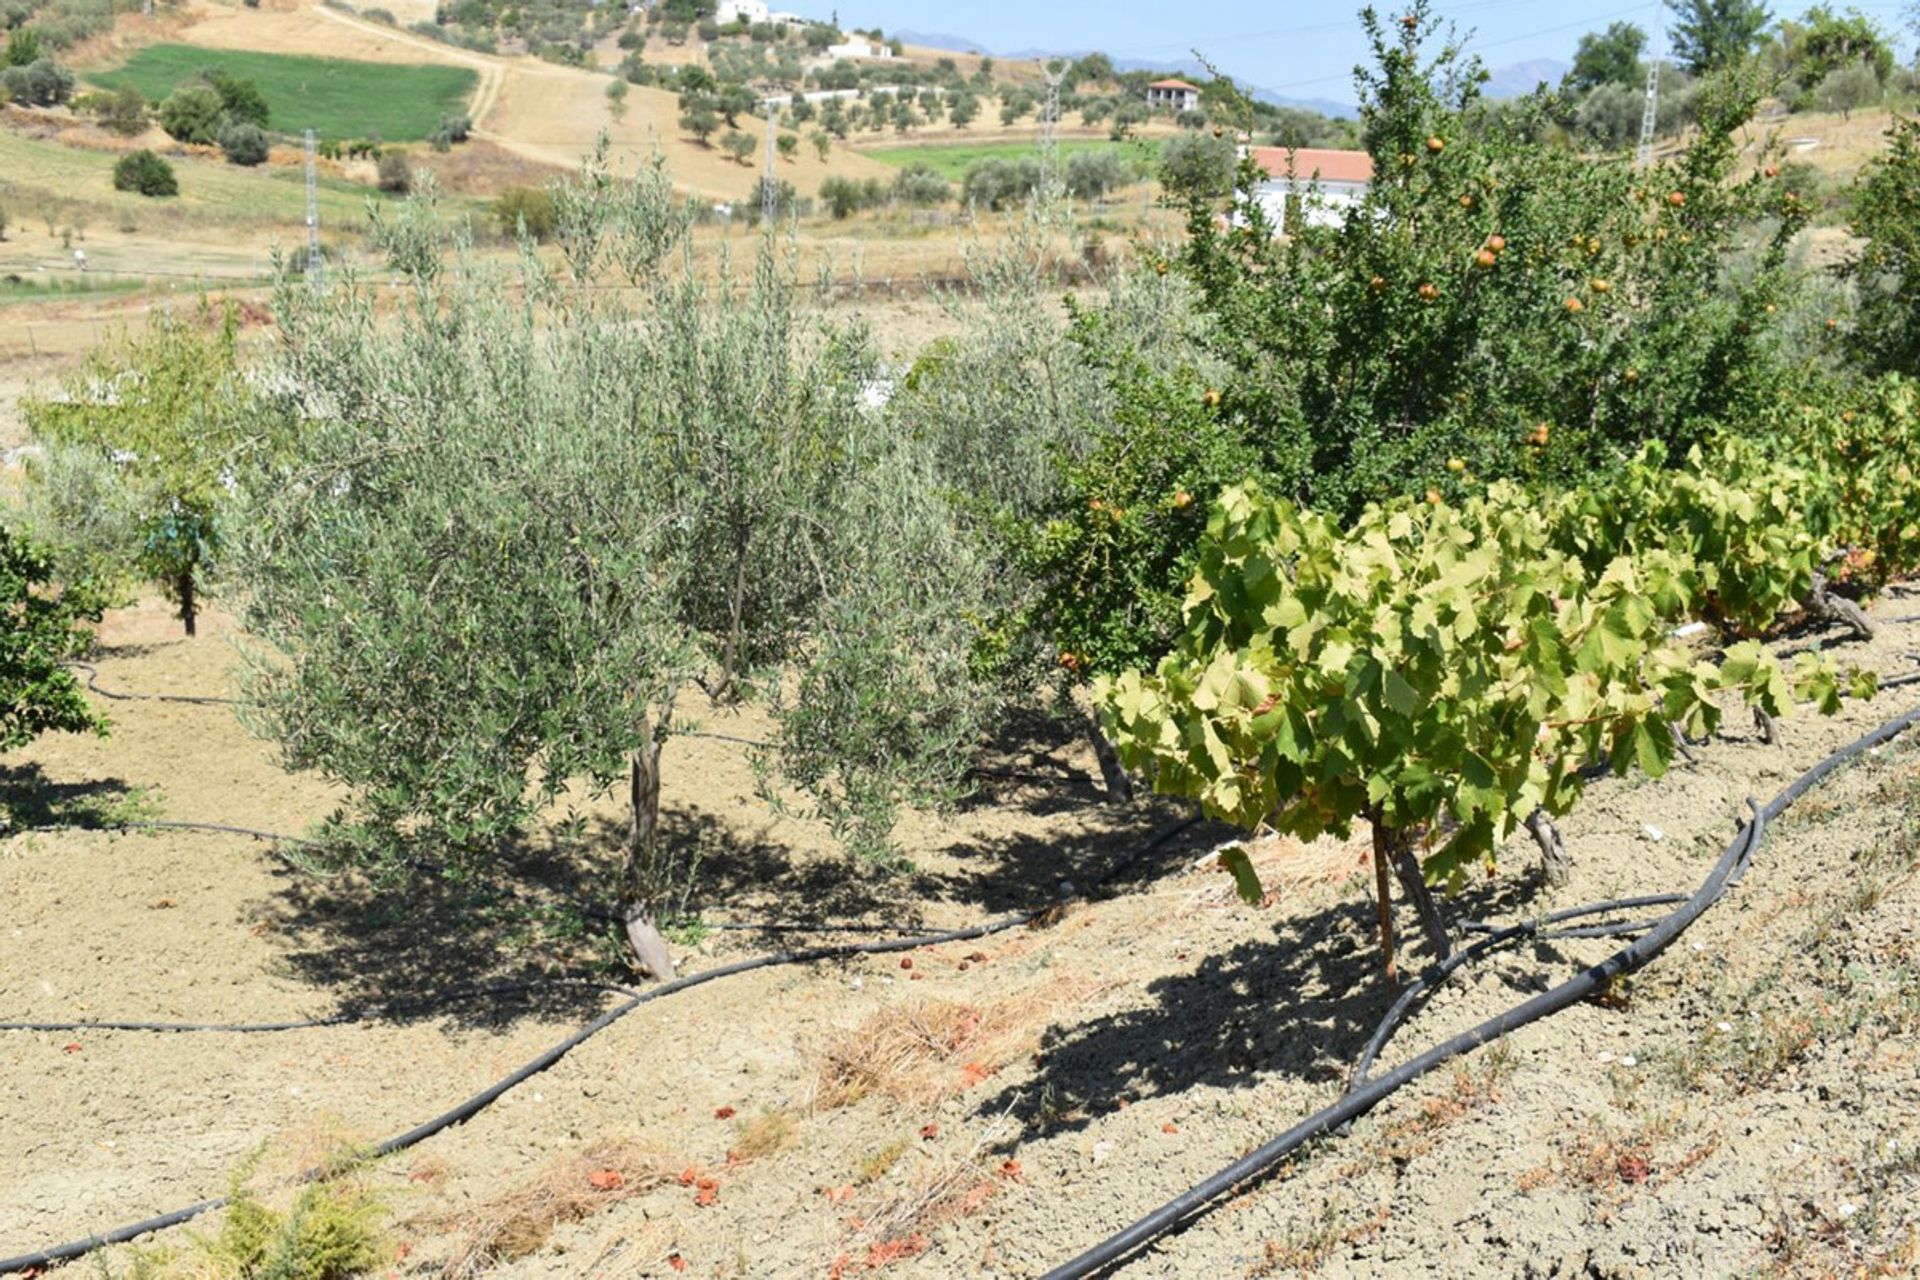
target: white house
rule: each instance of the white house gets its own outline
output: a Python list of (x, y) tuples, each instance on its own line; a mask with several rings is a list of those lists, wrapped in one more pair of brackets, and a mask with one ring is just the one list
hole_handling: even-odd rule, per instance
[(769, 8), (765, 0), (719, 0), (714, 19), (722, 27), (738, 22), (744, 22), (750, 25), (766, 24), (769, 20)]
[(1255, 196), (1274, 228), (1284, 230), (1298, 217), (1315, 226), (1342, 226), (1351, 207), (1365, 195), (1373, 175), (1372, 157), (1367, 152), (1325, 149), (1264, 147), (1252, 149), (1253, 160), (1268, 177), (1255, 187)]
[(890, 45), (860, 37), (853, 37), (842, 43), (826, 47), (825, 56), (834, 61), (854, 59), (889, 59), (894, 56)]
[(1147, 89), (1147, 104), (1150, 110), (1183, 111), (1198, 110), (1201, 87), (1179, 79), (1164, 79), (1150, 84)]

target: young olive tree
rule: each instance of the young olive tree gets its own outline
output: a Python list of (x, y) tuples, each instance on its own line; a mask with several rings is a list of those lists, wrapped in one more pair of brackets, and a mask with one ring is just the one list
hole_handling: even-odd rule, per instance
[(157, 581), (177, 605), (187, 635), (194, 635), (203, 582), (218, 553), (234, 469), (244, 454), (277, 434), (277, 417), (241, 374), (235, 316), (205, 303), (184, 316), (155, 318), (146, 330), (95, 352), (67, 383), (60, 398), (26, 403), (28, 427), (47, 455), (29, 471), (30, 503), (43, 533), (62, 547), (68, 544), (105, 579), (130, 571)]
[[(694, 271), (686, 235), (691, 220), (658, 165), (625, 182), (607, 175), (602, 155), (553, 192), (561, 270), (526, 252), (515, 273), (438, 251), (431, 213), (415, 201), (379, 230), (409, 286), (392, 317), (350, 272), (323, 295), (289, 285), (281, 298), (284, 376), (307, 408), (297, 447), (283, 465), (248, 478), (249, 517), (233, 558), (250, 629), (264, 644), (248, 680), (262, 730), (280, 744), (290, 765), (318, 768), (351, 795), (342, 823), (383, 870), (403, 870), (409, 846), (428, 844), (453, 871), (475, 871), (572, 781), (625, 790), (631, 817), (617, 893), (639, 966), (659, 978), (673, 971), (658, 925), (690, 873), (660, 814), (661, 757), (684, 689), (702, 683), (717, 699), (769, 696), (787, 717), (775, 755), (858, 849), (886, 848), (897, 802), (951, 789), (984, 713), (967, 673), (969, 594), (984, 575), (959, 559), (944, 501), (860, 397), (874, 364), (863, 333), (836, 329), (798, 310), (791, 260), (763, 239), (750, 275), (706, 284)], [(797, 706), (778, 702), (783, 675), (804, 692)]]

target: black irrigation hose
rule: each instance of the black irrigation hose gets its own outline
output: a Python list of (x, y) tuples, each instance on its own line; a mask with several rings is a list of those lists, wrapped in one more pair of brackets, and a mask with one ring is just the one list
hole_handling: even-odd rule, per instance
[[(965, 770), (968, 774), (981, 777), (1096, 787), (1100, 785), (1090, 778), (1070, 771), (1052, 772), (1033, 770), (1008, 769), (985, 766), (973, 766)], [(732, 743), (756, 749), (772, 749), (775, 743), (723, 733), (700, 730), (676, 731), (673, 736), (705, 739)]]
[(0, 1031), (58, 1032), (127, 1031), (174, 1033), (267, 1033), (320, 1028), (373, 1021), (398, 1014), (467, 1000), (558, 989), (579, 988), (616, 992), (630, 996), (639, 994), (630, 987), (598, 980), (557, 978), (462, 988), (426, 996), (401, 999), (309, 1019), (253, 1023), (199, 1023), (107, 1020), (32, 1022), (0, 1022)]
[(99, 672), (90, 664), (71, 660), (61, 665), (86, 672), (87, 676), (85, 687), (90, 691), (108, 699), (118, 701), (155, 701), (201, 705), (243, 705), (243, 699), (198, 695), (184, 695), (120, 692), (101, 688), (97, 683)]
[[(187, 704), (240, 706), (249, 704), (241, 699), (208, 696), (138, 693), (111, 691), (97, 685), (98, 671), (87, 663), (70, 662), (63, 665), (88, 672), (85, 688), (90, 691), (115, 701), (156, 701)], [(976, 766), (968, 768), (967, 773), (981, 777), (1093, 787), (1100, 786), (1093, 779), (1071, 772), (1052, 773), (1043, 771)], [(774, 744), (737, 735), (700, 730), (681, 730), (670, 736), (703, 739), (731, 743), (755, 749), (770, 749)]]
[(1507, 945), (1548, 938), (1613, 936), (1622, 933), (1646, 931), (1659, 921), (1637, 921), (1549, 932), (1547, 926), (1570, 920), (1655, 905), (1687, 902), (1687, 895), (1665, 894), (1608, 901), (1569, 908), (1507, 926), (1495, 927), (1479, 921), (1466, 922), (1465, 929), (1487, 935), (1428, 968), (1401, 992), (1367, 1043), (1352, 1073), (1350, 1089), (1364, 1083), (1377, 1056), (1405, 1017), (1453, 973), (1475, 959)]
[(858, 922), (814, 922), (792, 921), (755, 922), (735, 921), (713, 922), (700, 921), (700, 926), (709, 930), (772, 933), (804, 933), (819, 934), (834, 933), (895, 934), (906, 935), (916, 933), (918, 926), (911, 926)]
[[(88, 673), (84, 686), (90, 691), (114, 701), (155, 701), (199, 705), (248, 706), (247, 700), (215, 696), (141, 693), (109, 690), (98, 686), (98, 669), (84, 662), (72, 661), (62, 665)], [(1027, 781), (1096, 787), (1100, 785), (1089, 777), (1068, 771), (1058, 773), (977, 766), (967, 769), (968, 773), (977, 776)], [(670, 736), (703, 739), (730, 743), (757, 749), (770, 749), (774, 743), (726, 733), (702, 730), (681, 730)]]
[[(1919, 708), (1870, 731), (1801, 775), (1746, 823), (1698, 890), (1677, 910), (1656, 922), (1636, 922), (1619, 930), (1650, 925), (1650, 933), (1567, 981), (1424, 1052), (1387, 1075), (1356, 1086), (1340, 1099), (1076, 1258), (1048, 1272), (1042, 1280), (1073, 1280), (1115, 1267), (1144, 1246), (1200, 1216), (1220, 1197), (1264, 1176), (1307, 1142), (1348, 1124), (1436, 1066), (1581, 1001), (1657, 957), (1737, 880), (1762, 838), (1766, 824), (1846, 761), (1920, 722)], [(473, 1116), (519, 1084), (552, 1066), (578, 1045), (646, 1003), (712, 981), (765, 967), (896, 951), (980, 938), (1032, 923), (1054, 907), (1004, 916), (978, 925), (931, 934), (766, 954), (680, 978), (635, 996), (597, 1018), (509, 1076), (436, 1117), (378, 1145), (376, 1155), (401, 1151)], [(220, 1197), (38, 1252), (0, 1260), (0, 1276), (65, 1261), (181, 1223), (225, 1206), (229, 1199)], [(231, 831), (270, 840), (284, 838), (268, 833), (196, 823), (128, 823), (116, 825)], [(1144, 855), (1200, 821), (1197, 814), (1155, 836), (1133, 856)], [(1526, 932), (1524, 925), (1494, 932), (1456, 955), (1481, 950)], [(1882, 689), (1920, 682), (1918, 673), (1881, 682)], [(1124, 859), (1106, 872), (1101, 881), (1112, 879), (1134, 859)], [(1616, 903), (1570, 909), (1574, 915), (1622, 905)], [(1058, 906), (1078, 895), (1063, 895)]]
[[(324, 842), (272, 831), (221, 824), (190, 821), (128, 819), (95, 823), (54, 824), (22, 828), (14, 834), (32, 834), (67, 830), (106, 831), (178, 830), (240, 835), (268, 843), (284, 843), (310, 848), (325, 848)], [(716, 931), (779, 933), (838, 933), (911, 935), (920, 932), (923, 926), (870, 922), (784, 921), (762, 922), (736, 921), (715, 922), (699, 921), (701, 927)], [(625, 921), (621, 914), (590, 905), (579, 905), (583, 918), (618, 923)], [(13, 1024), (0, 1023), (0, 1030), (12, 1029)]]
[(62, 823), (22, 828), (17, 834), (69, 830), (102, 831), (176, 830), (240, 835), (267, 843), (283, 843), (310, 848), (324, 848), (323, 842), (287, 834), (246, 827), (196, 821), (148, 819), (126, 819), (97, 822)]
[[(404, 1150), (479, 1113), (508, 1091), (554, 1065), (575, 1048), (644, 1004), (717, 980), (762, 968), (900, 951), (981, 938), (1032, 924), (1082, 895), (1065, 892), (1055, 902), (1037, 910), (1017, 912), (971, 926), (888, 940), (841, 944), (763, 954), (683, 977), (637, 994), (604, 1013), (510, 1075), (428, 1121), (380, 1143), (373, 1151), (379, 1157)], [(229, 1204), (227, 1196), (192, 1203), (178, 1210), (36, 1252), (0, 1259), (0, 1276), (79, 1258), (100, 1249), (183, 1223)], [(1134, 862), (1203, 820), (1196, 814), (1168, 827), (1106, 870), (1095, 885), (1109, 882)], [(304, 1177), (320, 1176), (315, 1170)]]
[(1649, 933), (1563, 983), (1429, 1049), (1389, 1073), (1358, 1086), (1337, 1101), (1072, 1260), (1046, 1273), (1044, 1280), (1074, 1280), (1116, 1268), (1153, 1241), (1188, 1224), (1223, 1197), (1267, 1175), (1304, 1145), (1367, 1113), (1405, 1085), (1447, 1061), (1602, 992), (1615, 978), (1647, 965), (1720, 898), (1760, 845), (1766, 824), (1841, 765), (1920, 722), (1920, 707), (1876, 728), (1806, 771), (1765, 806), (1757, 808), (1699, 887), (1679, 908), (1653, 925)]

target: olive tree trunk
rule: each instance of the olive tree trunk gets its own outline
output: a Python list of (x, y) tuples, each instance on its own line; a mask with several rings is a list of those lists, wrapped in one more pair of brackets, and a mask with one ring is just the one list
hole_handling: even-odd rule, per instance
[(641, 721), (641, 742), (632, 754), (630, 764), (630, 799), (631, 821), (628, 847), (621, 879), (621, 912), (627, 938), (638, 966), (648, 977), (665, 982), (676, 974), (672, 956), (655, 922), (669, 870), (659, 834), (660, 757), (664, 737), (657, 737), (651, 720)]
[(183, 622), (186, 636), (192, 637), (196, 635), (196, 618), (197, 612), (195, 592), (194, 569), (189, 565), (179, 573), (175, 585), (180, 603), (180, 615)]

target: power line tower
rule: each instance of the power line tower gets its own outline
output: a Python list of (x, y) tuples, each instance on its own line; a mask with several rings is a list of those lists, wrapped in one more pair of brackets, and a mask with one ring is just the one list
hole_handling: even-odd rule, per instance
[(766, 101), (766, 124), (764, 172), (761, 188), (761, 211), (763, 220), (771, 224), (777, 216), (778, 208), (775, 156), (775, 101), (770, 95)]
[(1665, 0), (1656, 0), (1656, 13), (1647, 85), (1636, 162), (1637, 167), (1645, 169), (1652, 163), (1657, 110), (1660, 69), (1664, 42), (1664, 12)]
[(321, 282), (322, 262), (318, 230), (317, 183), (315, 137), (314, 131), (310, 127), (304, 131), (305, 177), (307, 208), (306, 217), (308, 236), (307, 273), (310, 282), (316, 290)]
[(1049, 66), (1045, 73), (1046, 95), (1040, 111), (1038, 140), (1043, 188), (1050, 200), (1063, 184), (1059, 168), (1057, 128), (1060, 116), (1060, 89), (1071, 64), (1063, 63), (1057, 67)]

